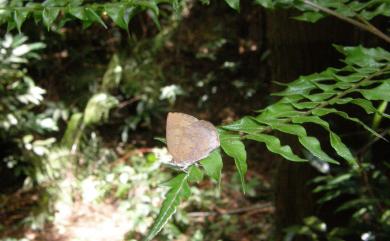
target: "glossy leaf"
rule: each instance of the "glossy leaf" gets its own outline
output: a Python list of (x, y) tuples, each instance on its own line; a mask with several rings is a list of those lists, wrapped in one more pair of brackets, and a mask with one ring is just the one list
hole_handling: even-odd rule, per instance
[(85, 14), (88, 19), (89, 20), (93, 22), (98, 22), (105, 28), (107, 28), (106, 24), (105, 24), (101, 18), (96, 12), (94, 9), (87, 7), (85, 9)]
[(162, 137), (156, 137), (152, 138), (164, 144), (166, 144), (166, 139)]
[(243, 143), (240, 139), (239, 135), (232, 134), (225, 132), (221, 132), (220, 134), (220, 138), (221, 146), (224, 151), (226, 154), (234, 159), (237, 170), (240, 177), (240, 179), (243, 191), (245, 194), (246, 190), (245, 177), (247, 171), (246, 152), (245, 147)]
[(127, 30), (128, 30), (128, 26), (130, 19), (131, 15), (127, 13), (127, 9), (125, 7), (118, 5), (108, 5), (104, 7), (107, 13), (111, 18), (114, 22), (117, 25), (121, 28)]
[(265, 143), (266, 146), (268, 150), (272, 152), (280, 155), (286, 159), (291, 161), (298, 162), (307, 162), (307, 160), (301, 158), (292, 152), (291, 147), (287, 145), (282, 146), (279, 139), (276, 137), (271, 135), (263, 134), (253, 134), (251, 135), (246, 135), (245, 138), (248, 139), (254, 140), (260, 142)]
[(219, 187), (221, 180), (221, 176), (223, 165), (222, 158), (219, 149), (217, 149), (210, 153), (209, 156), (201, 160), (200, 159), (200, 163), (203, 167), (207, 175), (217, 182)]
[(371, 100), (381, 100), (390, 101), (390, 79), (386, 80), (384, 80), (383, 83), (376, 87), (371, 89), (365, 90), (361, 90), (359, 91), (366, 99)]
[(338, 155), (342, 157), (349, 162), (350, 165), (355, 166), (357, 165), (356, 159), (353, 156), (349, 148), (344, 144), (339, 136), (333, 132), (329, 132), (331, 145), (334, 148)]
[(325, 16), (324, 14), (317, 12), (306, 12), (296, 17), (293, 17), (298, 20), (305, 21), (313, 23), (317, 22), (319, 20)]
[(326, 162), (337, 164), (339, 164), (337, 161), (327, 155), (322, 149), (319, 141), (317, 138), (310, 136), (302, 136), (298, 138), (300, 143), (309, 151), (315, 156), (320, 159)]
[(203, 174), (202, 170), (197, 167), (198, 166), (193, 165), (189, 168), (188, 173), (188, 181), (191, 182), (195, 182), (197, 183), (203, 180)]
[(84, 117), (83, 121), (85, 125), (95, 124), (108, 118), (109, 112), (111, 109), (118, 105), (118, 100), (114, 97), (105, 93), (98, 93), (93, 96), (92, 96), (88, 102), (84, 112)]
[(240, 0), (225, 0), (226, 3), (232, 8), (238, 11), (240, 11)]
[(279, 131), (297, 136), (300, 143), (310, 152), (315, 156), (320, 159), (327, 162), (334, 163), (338, 164), (339, 163), (330, 157), (323, 151), (317, 138), (311, 136), (307, 136), (306, 130), (303, 126), (291, 124), (281, 124), (269, 123), (272, 128)]
[(259, 124), (253, 117), (246, 116), (232, 123), (222, 126), (223, 129), (234, 131), (241, 131), (245, 133), (251, 133), (256, 131), (260, 131), (264, 129), (265, 127)]
[(52, 24), (56, 19), (58, 16), (60, 12), (60, 9), (58, 8), (52, 8), (48, 7), (50, 8), (45, 8), (42, 13), (42, 16), (43, 22), (49, 30)]
[(78, 6), (76, 7), (69, 7), (68, 12), (75, 17), (81, 20), (88, 20), (88, 19), (86, 15), (85, 11), (83, 7), (78, 7)]
[(313, 114), (320, 116), (331, 114), (336, 114), (346, 119), (354, 122), (360, 125), (366, 129), (368, 131), (377, 137), (382, 139), (386, 140), (386, 139), (374, 130), (368, 126), (360, 120), (359, 119), (354, 117), (350, 117), (346, 112), (340, 111), (336, 109), (332, 108), (318, 108), (314, 110), (313, 109)]
[(161, 208), (159, 213), (152, 226), (148, 234), (144, 239), (144, 241), (150, 241), (158, 234), (168, 221), (175, 212), (182, 199), (189, 197), (190, 193), (190, 188), (187, 181), (189, 174), (187, 173), (182, 173), (177, 176), (165, 184), (166, 186), (171, 187), (167, 194)]
[(21, 32), (21, 28), (29, 13), (27, 10), (15, 10), (13, 14), (13, 19), (19, 32)]
[(317, 124), (321, 126), (326, 129), (329, 133), (330, 142), (332, 147), (336, 152), (337, 154), (346, 160), (352, 165), (356, 165), (356, 160), (346, 145), (344, 144), (339, 136), (331, 130), (328, 123), (317, 116), (299, 116), (301, 117), (296, 117), (292, 118), (293, 123), (312, 123)]

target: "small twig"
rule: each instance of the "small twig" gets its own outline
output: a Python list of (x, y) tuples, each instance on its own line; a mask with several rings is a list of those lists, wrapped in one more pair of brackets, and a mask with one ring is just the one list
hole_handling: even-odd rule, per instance
[[(371, 33), (382, 39), (387, 42), (390, 43), (390, 37), (378, 29), (373, 25), (371, 24), (367, 24), (367, 21), (360, 22), (352, 18), (347, 17), (342, 15), (331, 9), (322, 6), (310, 1), (311, 0), (304, 0), (304, 3), (312, 8), (312, 9), (321, 11), (351, 24)], [(360, 17), (359, 20), (361, 20)]]
[(367, 173), (364, 169), (360, 160), (360, 158), (357, 158), (357, 163), (359, 167), (359, 172), (360, 172), (363, 183), (366, 188), (368, 192), (369, 196), (375, 200), (377, 207), (380, 211), (382, 213), (384, 213), (385, 210), (382, 204), (378, 199), (376, 194), (375, 194), (373, 189), (370, 183), (368, 174)]
[(221, 211), (201, 212), (192, 212), (188, 213), (188, 216), (191, 217), (206, 217), (211, 216), (228, 215), (237, 214), (252, 211), (262, 212), (267, 211), (273, 210), (273, 205), (270, 203), (264, 203), (262, 204), (257, 204), (252, 206), (241, 208), (225, 211)]
[[(378, 137), (376, 137), (374, 138), (361, 148), (357, 151), (356, 155), (359, 156), (363, 156), (371, 146), (379, 140), (381, 139)], [(380, 133), (378, 133), (382, 136), (384, 136), (388, 131), (390, 134), (390, 128), (388, 128), (384, 130)]]
[(141, 97), (137, 96), (134, 97), (126, 101), (121, 102), (118, 106), (118, 110), (119, 109), (126, 107), (128, 105), (132, 104), (137, 101), (141, 99)]

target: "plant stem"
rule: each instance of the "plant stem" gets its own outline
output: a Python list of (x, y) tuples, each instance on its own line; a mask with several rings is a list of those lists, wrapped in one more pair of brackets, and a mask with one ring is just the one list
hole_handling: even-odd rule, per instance
[(322, 6), (310, 1), (311, 0), (304, 0), (303, 2), (308, 6), (315, 10), (318, 10), (330, 15), (333, 16), (360, 28), (373, 34), (385, 41), (389, 43), (390, 43), (390, 36), (387, 35), (371, 24), (367, 21), (361, 17), (359, 17), (360, 22), (352, 18), (344, 16), (333, 10)]

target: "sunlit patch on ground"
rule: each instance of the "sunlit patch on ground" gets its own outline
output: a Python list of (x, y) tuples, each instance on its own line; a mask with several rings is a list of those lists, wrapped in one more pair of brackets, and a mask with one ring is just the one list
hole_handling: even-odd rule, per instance
[(47, 230), (37, 233), (31, 233), (29, 236), (33, 238), (32, 240), (51, 241), (71, 241), (75, 240), (80, 241), (122, 241), (126, 232), (129, 230), (126, 224), (128, 219), (125, 212), (121, 212), (115, 204), (107, 203), (92, 203), (78, 202), (73, 205), (68, 207), (69, 213), (66, 215), (61, 216), (61, 220), (57, 218), (55, 224)]

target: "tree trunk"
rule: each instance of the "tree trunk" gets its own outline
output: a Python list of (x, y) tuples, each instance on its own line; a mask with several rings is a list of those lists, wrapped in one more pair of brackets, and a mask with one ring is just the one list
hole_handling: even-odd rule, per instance
[[(351, 43), (350, 41), (353, 37), (352, 27), (334, 19), (329, 18), (321, 21), (315, 24), (300, 22), (291, 18), (295, 14), (291, 11), (279, 11), (275, 12), (268, 12), (267, 17), (267, 39), (269, 48), (271, 52), (271, 72), (273, 81), (285, 82), (289, 82), (302, 75), (313, 73), (324, 69), (329, 66), (339, 65), (338, 59), (340, 56), (332, 46), (332, 43), (341, 44)], [(287, 161), (288, 160), (279, 160), (275, 183), (275, 240), (282, 240), (284, 233), (284, 229), (291, 225), (298, 224), (302, 224), (302, 219), (307, 216), (312, 215), (314, 211), (314, 201), (312, 195), (312, 191), (307, 184), (307, 181), (311, 179), (316, 175), (316, 171), (307, 163), (300, 164)], [(284, 143), (291, 145), (294, 150), (301, 150), (295, 138), (287, 138), (282, 138)], [(277, 91), (278, 86), (271, 86), (273, 92)]]

